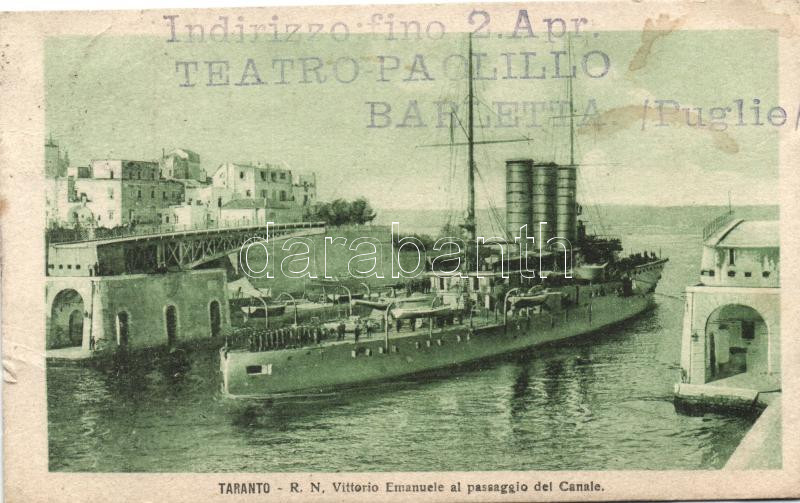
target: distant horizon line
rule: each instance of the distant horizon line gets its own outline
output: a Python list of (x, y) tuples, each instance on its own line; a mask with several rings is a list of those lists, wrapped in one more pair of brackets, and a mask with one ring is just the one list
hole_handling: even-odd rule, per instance
[[(716, 204), (711, 203), (695, 204), (678, 204), (666, 206), (655, 204), (631, 203), (597, 203), (592, 205), (595, 206), (640, 207), (666, 209), (673, 208), (704, 207), (727, 208), (730, 206), (724, 203)], [(453, 211), (449, 208), (407, 208), (385, 207), (373, 206), (374, 211)], [(751, 203), (745, 204), (733, 204), (729, 207), (735, 208), (754, 207), (780, 207), (780, 204)], [(476, 210), (486, 210), (490, 211), (494, 208), (486, 207), (476, 207)]]

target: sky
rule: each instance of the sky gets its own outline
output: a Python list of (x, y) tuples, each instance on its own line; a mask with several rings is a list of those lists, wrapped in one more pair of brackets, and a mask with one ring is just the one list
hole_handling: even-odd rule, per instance
[[(176, 146), (197, 151), (209, 173), (225, 161), (282, 163), (299, 172), (317, 172), (320, 199), (367, 197), (376, 208), (430, 208), (462, 211), (466, 200), (466, 148), (446, 146), (451, 140), (449, 115), (438, 115), (437, 101), (461, 102), (452, 137), (455, 143), (464, 142), (466, 80), (459, 77), (460, 63), (467, 52), (465, 35), (447, 35), (441, 40), (387, 40), (368, 35), (353, 35), (345, 42), (325, 37), (300, 42), (168, 42), (166, 37), (101, 37), (53, 37), (46, 43), (47, 129), (68, 150), (73, 166), (101, 158), (153, 159)], [(585, 204), (649, 204), (658, 205), (727, 204), (729, 190), (735, 204), (774, 204), (778, 183), (778, 127), (753, 125), (752, 99), (760, 99), (761, 122), (770, 108), (777, 104), (777, 38), (774, 33), (750, 30), (721, 32), (671, 32), (643, 48), (641, 32), (606, 32), (572, 39), (577, 74), (572, 86), (577, 114), (587, 114), (576, 119), (576, 161), (580, 164), (578, 198)], [(520, 157), (568, 163), (569, 128), (548, 117), (565, 113), (529, 103), (567, 100), (567, 79), (553, 78), (556, 65), (551, 51), (565, 50), (563, 40), (494, 38), (474, 40), (474, 52), (483, 54), (480, 77), (491, 77), (496, 68), (497, 80), (476, 80), (476, 124), (476, 141), (528, 140), (476, 146), (478, 207), (504, 206), (505, 160)], [(686, 126), (686, 116), (665, 106), (665, 125), (659, 127), (655, 100), (674, 100), (682, 107), (701, 108), (706, 122), (711, 107), (731, 107), (725, 131)], [(228, 61), (230, 85), (209, 86), (207, 61)], [(370, 101), (380, 111), (391, 105), (391, 127), (370, 127)], [(525, 70), (524, 52), (538, 53), (528, 59), (530, 77), (545, 71), (545, 79), (519, 79)], [(745, 126), (737, 126), (736, 99), (742, 99)], [(319, 58), (324, 83), (316, 83), (312, 58)], [(336, 81), (335, 66), (341, 81), (352, 79), (353, 60), (358, 63), (359, 74), (351, 83)], [(197, 71), (189, 64), (191, 88), (181, 61), (197, 62)], [(290, 60), (281, 79), (279, 58)], [(384, 124), (388, 115), (375, 115), (376, 126)], [(531, 107), (538, 107), (537, 124), (532, 124)], [(254, 82), (256, 70), (262, 85), (233, 85)], [(513, 79), (506, 78), (510, 57)], [(306, 58), (305, 83), (300, 58)], [(600, 51), (609, 58), (607, 72)], [(520, 123), (513, 126), (515, 106)], [(696, 123), (696, 109), (687, 120)], [(498, 119), (498, 109), (510, 114)]]

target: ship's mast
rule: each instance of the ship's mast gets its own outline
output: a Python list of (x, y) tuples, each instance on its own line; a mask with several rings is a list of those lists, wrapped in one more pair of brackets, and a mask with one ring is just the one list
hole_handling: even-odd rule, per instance
[(573, 93), (573, 74), (572, 57), (571, 36), (568, 34), (568, 67), (569, 77), (567, 82), (568, 88), (569, 112), (569, 117), (570, 125), (569, 123), (570, 137), (570, 166), (575, 166), (574, 153), (575, 149), (574, 128), (574, 116)]
[[(475, 173), (477, 169), (475, 161), (474, 150), (475, 145), (486, 144), (495, 144), (517, 142), (528, 142), (533, 141), (528, 137), (523, 137), (519, 139), (475, 141), (474, 134), (474, 109), (475, 95), (473, 69), (472, 36), (471, 32), (468, 36), (468, 114), (466, 127), (459, 119), (455, 112), (451, 110), (451, 122), (454, 117), (465, 132), (467, 142), (463, 143), (453, 143), (452, 138), (452, 122), (451, 126), (451, 142), (444, 144), (437, 144), (421, 145), (421, 147), (452, 147), (456, 145), (468, 147), (468, 162), (467, 173), (468, 189), (467, 213), (464, 223), (459, 226), (467, 231), (472, 242), (477, 242), (477, 232), (475, 204)], [(467, 253), (467, 262), (469, 263), (471, 255)]]
[(474, 182), (475, 172), (474, 149), (473, 102), (474, 100), (473, 79), (472, 33), (468, 34), (468, 125), (467, 129), (468, 155), (468, 193), (467, 216), (464, 226), (470, 234), (471, 243), (475, 243), (477, 238), (476, 233), (475, 208), (475, 189)]

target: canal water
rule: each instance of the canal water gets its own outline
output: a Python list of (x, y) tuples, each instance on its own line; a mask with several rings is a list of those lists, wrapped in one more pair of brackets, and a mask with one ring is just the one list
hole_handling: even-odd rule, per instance
[(695, 229), (677, 232), (663, 228), (619, 228), (625, 247), (634, 250), (660, 250), (671, 258), (658, 289), (658, 307), (616, 329), (453, 372), (391, 382), (311, 399), (292, 399), (259, 406), (233, 408), (220, 397), (216, 353), (197, 352), (185, 358), (162, 358), (146, 364), (108, 366), (105, 370), (61, 367), (47, 367), (50, 470), (108, 472), (335, 471), (703, 469), (722, 467), (751, 424), (745, 419), (709, 414), (693, 417), (676, 414), (671, 403), (672, 385), (680, 379), (679, 361), (683, 287), (696, 280), (700, 256), (700, 238)]

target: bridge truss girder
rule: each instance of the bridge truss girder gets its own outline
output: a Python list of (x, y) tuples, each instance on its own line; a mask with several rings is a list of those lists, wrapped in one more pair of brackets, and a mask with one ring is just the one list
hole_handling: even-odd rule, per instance
[[(122, 246), (125, 260), (125, 274), (161, 272), (167, 270), (190, 270), (237, 252), (249, 239), (257, 237), (264, 238), (267, 233), (256, 233), (250, 230), (233, 230), (225, 232), (214, 232), (177, 236), (169, 236), (139, 241), (130, 241), (106, 246)], [(314, 228), (310, 229), (270, 229), (269, 241), (281, 242), (294, 237), (306, 237), (324, 232), (324, 229)]]

